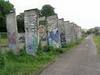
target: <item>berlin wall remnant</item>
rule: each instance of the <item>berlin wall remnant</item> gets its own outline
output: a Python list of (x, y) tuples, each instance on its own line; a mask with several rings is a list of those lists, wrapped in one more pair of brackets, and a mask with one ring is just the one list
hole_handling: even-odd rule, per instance
[(70, 23), (69, 21), (64, 21), (65, 32), (66, 42), (66, 43), (70, 43), (73, 39), (73, 27)]
[(6, 19), (7, 31), (9, 44), (9, 48), (11, 49), (14, 54), (18, 54), (19, 53), (18, 40), (18, 34), (17, 27), (16, 14), (15, 12), (12, 12), (6, 15)]
[(45, 48), (43, 47), (47, 46), (47, 38), (46, 27), (45, 23), (46, 25), (46, 18), (44, 17), (40, 17), (39, 20), (38, 33), (39, 31), (39, 42), (42, 48)]
[(60, 38), (60, 34), (58, 28), (58, 19), (57, 15), (55, 15), (47, 17), (48, 29), (48, 37), (49, 45), (54, 47), (57, 48), (61, 47)]
[(80, 39), (82, 38), (82, 31), (80, 26), (77, 26), (77, 38)]
[(64, 22), (64, 19), (62, 18), (63, 19), (59, 19), (58, 22), (58, 26), (60, 34), (61, 45), (63, 48), (66, 43), (65, 32)]
[(73, 25), (74, 35), (73, 37), (75, 41), (76, 41), (81, 38), (81, 27), (80, 27), (76, 24), (72, 22), (71, 24)]
[(73, 42), (76, 41), (81, 38), (82, 34), (81, 32), (81, 28), (76, 24), (72, 22), (66, 21), (64, 21), (65, 32), (66, 40), (67, 43), (73, 41)]
[(72, 27), (72, 41), (76, 41), (77, 39), (77, 35), (76, 24), (72, 22), (70, 24)]
[(39, 37), (38, 32), (38, 23), (39, 25), (38, 16), (39, 18), (38, 13), (38, 9), (30, 9), (32, 10), (28, 10), (24, 11), (24, 16), (25, 30), (25, 36), (26, 48), (26, 52), (30, 55), (35, 55), (37, 51), (39, 40), (39, 39), (38, 35)]

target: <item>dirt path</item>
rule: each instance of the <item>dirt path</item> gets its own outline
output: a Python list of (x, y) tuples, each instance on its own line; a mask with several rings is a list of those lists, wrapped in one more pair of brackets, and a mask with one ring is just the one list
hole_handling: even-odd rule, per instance
[(97, 55), (96, 48), (92, 38), (92, 36), (88, 36), (82, 44), (81, 44), (71, 52), (69, 54), (65, 54), (56, 60), (56, 62), (43, 71), (40, 75), (100, 75), (100, 59)]

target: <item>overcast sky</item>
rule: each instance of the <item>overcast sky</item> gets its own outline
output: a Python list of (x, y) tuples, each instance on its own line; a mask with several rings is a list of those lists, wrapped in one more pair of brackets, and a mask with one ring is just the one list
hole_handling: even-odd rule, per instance
[(88, 29), (93, 27), (98, 26), (100, 27), (100, 0), (10, 0), (11, 3), (13, 3), (16, 9), (17, 14), (18, 14), (24, 11), (24, 10), (36, 8), (41, 9), (43, 5), (48, 4), (52, 5), (55, 9), (55, 11), (58, 15), (59, 18), (63, 18), (67, 21), (68, 20), (72, 22), (74, 22), (83, 28), (84, 28)]

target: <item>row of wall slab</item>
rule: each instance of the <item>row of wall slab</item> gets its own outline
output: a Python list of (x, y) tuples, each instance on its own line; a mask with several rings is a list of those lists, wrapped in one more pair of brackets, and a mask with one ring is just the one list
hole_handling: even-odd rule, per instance
[(81, 27), (79, 27), (79, 26), (72, 22), (66, 21), (64, 21), (65, 32), (66, 42), (68, 43), (72, 41), (77, 41), (75, 40), (81, 39), (82, 36)]
[[(25, 31), (25, 35), (23, 35), (25, 38), (25, 45), (27, 54), (31, 55), (35, 55), (37, 51), (39, 45), (40, 43), (42, 47), (47, 46), (45, 45), (49, 44), (49, 46), (53, 46), (54, 48), (58, 48), (63, 47), (66, 43), (70, 43), (71, 41), (75, 41), (76, 39), (80, 39), (81, 37), (81, 28), (75, 24), (73, 23), (68, 22), (70, 21), (64, 21), (63, 17), (62, 19), (58, 19), (58, 16), (56, 15), (51, 16), (47, 17), (39, 17), (39, 14), (37, 9), (31, 9), (33, 10), (28, 10), (24, 11), (24, 15)], [(17, 24), (16, 20), (16, 16), (15, 12), (11, 13), (6, 16), (7, 29), (9, 42), (9, 47), (14, 53), (18, 53), (19, 52), (19, 48), (18, 44), (20, 43), (18, 40)]]

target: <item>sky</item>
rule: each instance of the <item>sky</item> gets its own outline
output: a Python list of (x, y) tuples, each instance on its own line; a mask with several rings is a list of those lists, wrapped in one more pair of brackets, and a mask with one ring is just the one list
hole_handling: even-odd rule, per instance
[(64, 18), (65, 21), (68, 21), (73, 22), (85, 29), (93, 28), (94, 27), (99, 26), (100, 28), (100, 0), (9, 0), (13, 5), (14, 3), (15, 10), (16, 8), (16, 13), (18, 14), (24, 11), (25, 10), (32, 9), (36, 8), (41, 9), (43, 5), (48, 4), (49, 4), (55, 8), (55, 12), (57, 13), (59, 18)]

